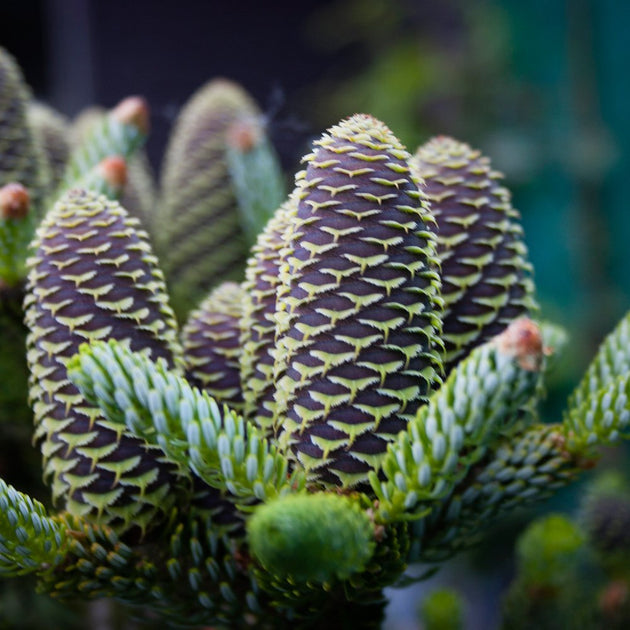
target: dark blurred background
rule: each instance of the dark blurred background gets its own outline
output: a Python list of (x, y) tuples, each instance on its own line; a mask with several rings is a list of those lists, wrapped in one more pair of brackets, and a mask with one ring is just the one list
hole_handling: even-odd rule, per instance
[(221, 75), (240, 81), (257, 99), (269, 116), (272, 135), (288, 170), (293, 170), (309, 139), (334, 122), (359, 110), (381, 117), (412, 151), (433, 134), (451, 134), (484, 150), (506, 177), (524, 221), (544, 311), (580, 332), (580, 346), (588, 350), (627, 308), (630, 294), (630, 266), (626, 264), (626, 244), (630, 239), (630, 216), (626, 209), (625, 183), (630, 171), (630, 82), (627, 78), (630, 56), (627, 35), (630, 25), (630, 3), (623, 0), (475, 0), (303, 0), (299, 3), (221, 2), (190, 0), (3, 0), (0, 10), (0, 43), (16, 55), (35, 94), (71, 117), (88, 104), (114, 105), (124, 95), (138, 93), (148, 97), (153, 113), (149, 155), (158, 168), (171, 123), (179, 107), (204, 80)]
[[(253, 94), (267, 114), (272, 138), (288, 172), (293, 172), (310, 139), (340, 119), (358, 111), (368, 112), (384, 120), (412, 152), (432, 135), (450, 134), (483, 150), (503, 173), (523, 218), (544, 316), (568, 327), (572, 340), (548, 402), (547, 419), (554, 420), (566, 393), (575, 382), (603, 336), (630, 307), (630, 211), (625, 187), (630, 179), (630, 44), (630, 2), (623, 0), (414, 0), (304, 0), (295, 3), (174, 0), (2, 0), (0, 7), (0, 43), (17, 58), (36, 97), (71, 117), (91, 103), (110, 107), (127, 94), (143, 94), (151, 104), (153, 132), (147, 150), (158, 171), (168, 132), (179, 107), (203, 82), (218, 75), (235, 79)], [(492, 627), (492, 612), (487, 613), (475, 628)], [(508, 544), (495, 553), (510, 553)]]

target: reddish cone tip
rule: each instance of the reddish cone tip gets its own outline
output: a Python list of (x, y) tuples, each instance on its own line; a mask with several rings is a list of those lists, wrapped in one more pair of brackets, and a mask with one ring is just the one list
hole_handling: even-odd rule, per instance
[(503, 332), (496, 337), (494, 341), (501, 352), (517, 359), (519, 364), (522, 369), (530, 371), (537, 371), (540, 369), (543, 357), (549, 352), (543, 346), (542, 337), (540, 329), (534, 322), (527, 318), (519, 318), (511, 323)]
[(9, 183), (0, 189), (0, 216), (5, 219), (23, 219), (28, 213), (30, 205), (30, 196), (26, 188), (22, 185), (18, 183)]
[(127, 181), (127, 166), (125, 160), (119, 156), (110, 156), (101, 161), (96, 168), (98, 173), (109, 185), (118, 190), (123, 188)]
[(249, 152), (260, 142), (262, 134), (262, 129), (260, 124), (256, 118), (248, 117), (237, 121), (230, 125), (227, 131), (227, 143), (233, 148), (243, 153)]
[(117, 119), (122, 123), (132, 125), (138, 128), (140, 132), (146, 135), (149, 130), (149, 107), (147, 101), (143, 98), (138, 96), (134, 96), (123, 99), (112, 111), (111, 115)]

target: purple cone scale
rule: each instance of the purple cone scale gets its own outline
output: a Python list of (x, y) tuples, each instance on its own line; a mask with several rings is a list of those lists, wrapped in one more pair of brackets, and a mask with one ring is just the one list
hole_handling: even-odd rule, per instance
[(175, 499), (172, 487), (175, 481), (175, 467), (165, 462), (162, 451), (133, 436), (123, 428), (106, 422), (98, 409), (87, 404), (77, 389), (68, 379), (66, 365), (82, 343), (102, 339), (116, 339), (128, 343), (132, 350), (146, 352), (154, 361), (161, 357), (173, 366), (181, 351), (177, 342), (174, 315), (168, 304), (163, 276), (152, 253), (145, 233), (120, 205), (94, 193), (75, 188), (66, 194), (47, 215), (37, 233), (34, 256), (29, 260), (28, 290), (25, 305), (25, 321), (29, 329), (27, 355), (30, 371), (30, 394), (35, 416), (35, 436), (42, 449), (45, 477), (52, 481), (53, 500), (64, 503), (68, 511), (96, 522), (109, 525), (121, 532), (131, 529), (143, 532), (169, 510)]
[(356, 487), (378, 466), (389, 441), (393, 440), (427, 397), (440, 372), (440, 303), (433, 217), (408, 163), (409, 155), (385, 124), (368, 115), (355, 115), (329, 130), (315, 145), (313, 152), (304, 158), (306, 168), (297, 178), (297, 212), (287, 233), (287, 249), (280, 272), (276, 311), (277, 324), (275, 417), (280, 439), (309, 474), (311, 481), (333, 486)]
[(474, 348), (498, 334), (512, 321), (526, 314), (534, 306), (531, 273), (518, 212), (512, 208), (509, 191), (499, 183), (503, 175), (491, 169), (490, 160), (466, 144), (445, 136), (439, 136), (420, 147), (412, 159), (412, 165), (425, 182), (425, 190), (431, 201), (431, 210), (438, 224), (438, 255), (441, 264), (442, 296), (444, 300), (443, 337), (446, 352), (445, 367), (446, 373)]
[(243, 293), (239, 284), (227, 281), (214, 289), (198, 308), (191, 313), (182, 333), (182, 343), (184, 350), (184, 360), (186, 367), (186, 376), (190, 383), (206, 391), (219, 402), (227, 404), (232, 409), (240, 411), (243, 405), (243, 398), (240, 379), (239, 362), (241, 352), (239, 343), (240, 331), (239, 321), (242, 311)]

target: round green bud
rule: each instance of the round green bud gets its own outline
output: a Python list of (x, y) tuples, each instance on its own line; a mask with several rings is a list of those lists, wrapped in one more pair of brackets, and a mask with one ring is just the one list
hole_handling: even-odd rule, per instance
[(538, 519), (531, 524), (520, 537), (517, 543), (517, 554), (521, 578), (528, 584), (535, 584), (539, 586), (556, 586), (564, 580), (566, 576), (571, 574), (579, 557), (579, 553), (584, 544), (584, 536), (577, 526), (562, 514), (552, 514), (544, 518)]
[(251, 552), (266, 571), (279, 577), (290, 578), (298, 582), (327, 582), (335, 578), (344, 579), (351, 574), (362, 570), (372, 555), (374, 547), (372, 523), (366, 513), (349, 498), (335, 494), (320, 493), (310, 495), (302, 494), (285, 496), (259, 507), (247, 525)]
[(420, 615), (424, 630), (459, 630), (463, 629), (464, 605), (459, 593), (449, 589), (439, 589), (429, 594), (423, 601), (420, 607)]

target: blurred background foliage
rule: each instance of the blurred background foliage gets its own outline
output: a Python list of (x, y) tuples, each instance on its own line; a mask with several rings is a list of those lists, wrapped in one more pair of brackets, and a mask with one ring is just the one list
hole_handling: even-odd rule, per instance
[[(294, 173), (310, 139), (338, 120), (356, 112), (368, 112), (385, 121), (411, 151), (433, 135), (450, 134), (484, 151), (503, 174), (522, 215), (544, 317), (568, 327), (572, 341), (555, 375), (544, 412), (547, 419), (555, 421), (567, 396), (601, 339), (630, 307), (630, 214), (626, 188), (630, 167), (630, 81), (626, 80), (630, 59), (630, 1), (610, 0), (307, 0), (297, 3), (243, 1), (235, 3), (180, 0), (3, 0), (0, 9), (0, 43), (16, 56), (35, 95), (71, 117), (90, 103), (109, 107), (131, 92), (144, 95), (151, 105), (153, 132), (147, 150), (155, 168), (159, 168), (169, 127), (179, 107), (200, 84), (219, 75), (241, 82), (266, 110), (270, 131), (288, 173)], [(497, 623), (497, 598), (509, 580), (515, 536), (531, 514), (509, 518), (478, 551), (452, 565), (436, 580), (453, 580), (467, 592), (466, 628), (490, 628)], [(0, 423), (0, 473), (22, 490), (30, 491), (36, 463), (25, 466), (10, 459), (16, 429)], [(407, 600), (434, 586), (420, 585), (390, 605), (390, 628), (417, 628), (415, 609)], [(576, 505), (579, 486), (541, 510), (570, 510)], [(605, 454), (606, 466), (627, 469), (627, 451), (620, 449)], [(11, 375), (3, 375), (2, 387), (10, 387)]]

